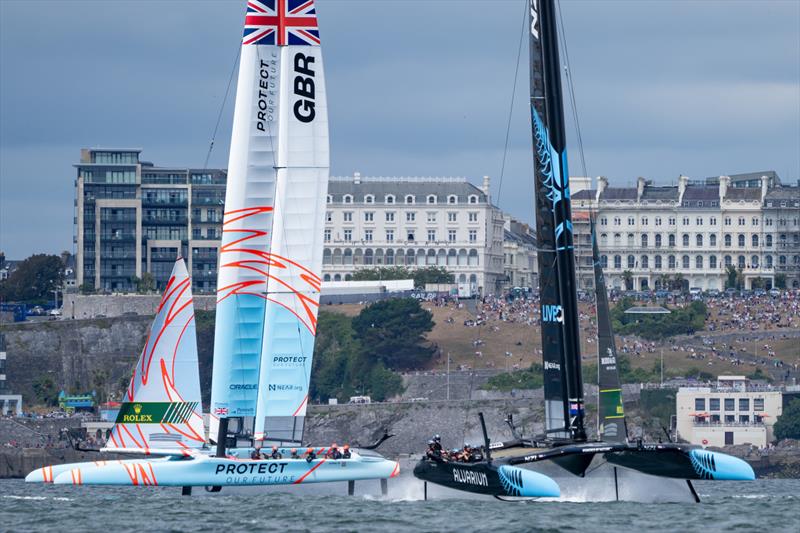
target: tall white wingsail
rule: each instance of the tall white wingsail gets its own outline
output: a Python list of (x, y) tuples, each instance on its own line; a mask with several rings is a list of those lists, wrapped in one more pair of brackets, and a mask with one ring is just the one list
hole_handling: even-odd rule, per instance
[(190, 278), (182, 258), (177, 258), (142, 352), (138, 361), (107, 445), (108, 449), (147, 450), (155, 448), (164, 449), (185, 449), (201, 447), (205, 441), (202, 412), (194, 313)]
[(329, 166), (327, 109), (316, 13), (313, 1), (287, 0), (250, 0), (247, 5), (233, 127), (220, 264), (212, 400), (212, 425), (215, 417), (255, 417), (254, 437), (262, 440), (270, 431), (264, 420), (305, 415), (319, 299), (323, 228)]

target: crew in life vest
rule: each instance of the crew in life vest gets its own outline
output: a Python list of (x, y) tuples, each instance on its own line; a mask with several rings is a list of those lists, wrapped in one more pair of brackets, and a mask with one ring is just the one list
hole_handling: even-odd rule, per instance
[(282, 455), (279, 451), (278, 447), (275, 445), (272, 446), (272, 451), (270, 455), (270, 458), (275, 460), (282, 459)]
[(258, 460), (262, 459), (261, 448), (257, 445), (252, 452), (250, 458), (253, 460)]
[(342, 458), (341, 452), (340, 452), (336, 443), (333, 443), (326, 453), (326, 458), (337, 460)]
[(293, 459), (298, 459), (299, 457), (297, 448), (291, 448), (291, 454), (290, 458)]
[(349, 445), (347, 444), (343, 446), (342, 458), (345, 459), (349, 459), (352, 457)]
[(316, 459), (316, 455), (314, 451), (314, 448), (310, 447), (306, 449), (306, 460), (307, 462), (311, 462)]

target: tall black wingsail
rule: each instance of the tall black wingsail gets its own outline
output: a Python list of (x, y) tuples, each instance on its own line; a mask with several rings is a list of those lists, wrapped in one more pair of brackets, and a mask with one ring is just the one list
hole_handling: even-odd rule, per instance
[(595, 231), (594, 219), (591, 223), (592, 245), (592, 257), (594, 268), (598, 338), (598, 384), (599, 388), (598, 415), (598, 430), (601, 440), (607, 442), (618, 443), (627, 442), (627, 432), (623, 404), (614, 334), (612, 327), (605, 280), (600, 258)]
[(545, 398), (546, 430), (553, 437), (579, 441), (586, 440), (583, 418), (583, 395), (573, 240), (563, 107), (555, 7), (553, 0), (530, 0), (530, 82), (533, 136), (534, 141), (535, 193), (539, 267)]

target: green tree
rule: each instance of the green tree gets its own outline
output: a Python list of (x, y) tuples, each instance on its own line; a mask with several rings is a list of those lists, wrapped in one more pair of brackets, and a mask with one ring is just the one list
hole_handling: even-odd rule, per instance
[(35, 398), (42, 404), (48, 406), (56, 406), (58, 403), (58, 388), (50, 376), (41, 376), (32, 383)]
[(633, 290), (633, 273), (629, 270), (625, 270), (622, 274), (622, 278), (625, 284), (626, 290)]
[(455, 278), (453, 274), (450, 273), (443, 267), (430, 266), (411, 270), (402, 266), (395, 266), (393, 267), (381, 267), (365, 269), (360, 269), (354, 273), (352, 279), (358, 281), (394, 280), (407, 279), (413, 279), (415, 288), (424, 288), (426, 283), (453, 283)]
[(800, 439), (800, 399), (794, 399), (783, 411), (776, 421), (773, 429), (776, 440), (789, 439)]
[(751, 284), (751, 288), (754, 289), (762, 289), (766, 287), (767, 281), (765, 278), (761, 277), (757, 277), (752, 280)]
[(625, 335), (631, 334), (640, 336), (647, 339), (661, 339), (675, 335), (688, 334), (704, 329), (707, 312), (707, 306), (701, 301), (694, 301), (686, 307), (672, 309), (670, 314), (647, 315), (633, 314), (625, 314), (626, 310), (635, 304), (631, 298), (626, 297), (621, 299), (611, 311), (612, 326), (617, 333)]
[(535, 362), (530, 368), (499, 374), (492, 377), (481, 388), (485, 390), (492, 390), (509, 391), (513, 389), (535, 389), (543, 386), (543, 367)]
[(423, 308), (417, 300), (412, 298), (398, 298), (377, 302), (363, 309), (358, 316), (354, 318), (352, 324), (356, 337), (361, 344), (363, 353), (372, 359), (380, 361), (391, 369), (406, 369), (423, 367), (430, 360), (435, 351), (435, 347), (429, 346), (424, 337), (425, 333), (431, 331), (434, 325), (431, 313)]
[(137, 278), (137, 280), (135, 283), (137, 293), (142, 294), (146, 294), (154, 292), (156, 288), (156, 281), (153, 275), (149, 272), (144, 272), (141, 278)]
[(443, 267), (438, 267), (430, 266), (424, 268), (413, 270), (413, 276), (415, 288), (424, 288), (426, 284), (450, 284), (455, 282), (455, 276)]
[(40, 304), (51, 302), (53, 296), (51, 291), (62, 288), (63, 282), (63, 264), (57, 255), (35, 254), (22, 261), (14, 272), (4, 282), (0, 283), (0, 298), (6, 300)]
[(786, 274), (776, 274), (774, 280), (774, 287), (780, 289), (785, 289), (786, 287)]
[(725, 285), (725, 289), (732, 288), (737, 288), (737, 268), (733, 265), (728, 265), (725, 269), (726, 276)]

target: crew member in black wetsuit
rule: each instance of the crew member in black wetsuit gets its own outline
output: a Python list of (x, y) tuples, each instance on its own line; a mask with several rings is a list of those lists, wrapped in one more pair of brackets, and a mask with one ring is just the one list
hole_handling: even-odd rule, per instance
[(297, 459), (299, 458), (297, 448), (291, 448), (291, 454), (290, 458), (293, 459)]
[(439, 434), (435, 434), (432, 440), (435, 448), (439, 453), (441, 455), (443, 451), (443, 448), (441, 444), (441, 438)]
[(342, 455), (342, 459), (349, 459), (352, 457), (349, 445), (345, 444), (347, 445), (344, 445)]
[(272, 451), (270, 455), (270, 458), (275, 460), (282, 459), (282, 455), (276, 445), (272, 445)]
[(332, 459), (335, 460), (341, 459), (341, 452), (340, 452), (336, 443), (333, 443), (329, 449), (326, 454), (326, 458)]
[(250, 458), (253, 460), (262, 460), (261, 449), (259, 446), (255, 447), (251, 454)]
[(306, 449), (306, 461), (310, 463), (311, 462), (316, 459), (316, 455), (314, 451), (314, 448), (310, 447)]

